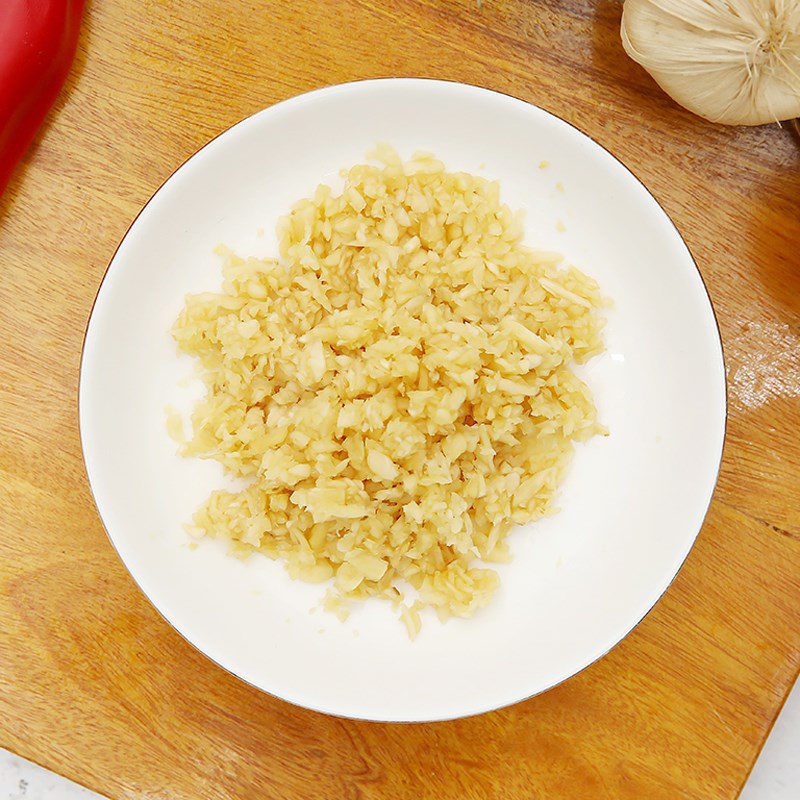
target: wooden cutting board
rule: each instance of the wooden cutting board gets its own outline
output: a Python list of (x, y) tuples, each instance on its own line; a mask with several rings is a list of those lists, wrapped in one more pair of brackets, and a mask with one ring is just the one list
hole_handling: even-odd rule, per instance
[[(0, 744), (117, 799), (348, 798), (407, 800), (575, 798), (735, 798), (800, 666), (800, 148), (778, 126), (734, 130), (708, 124), (677, 108), (623, 52), (617, 36), (621, 6), (609, 0), (452, 0), (294, 0), (96, 0), (90, 2), (75, 69), (61, 100), (0, 206)], [(264, 106), (315, 87), (360, 78), (394, 75), (427, 76), (476, 83), (529, 100), (575, 124), (622, 159), (656, 195), (685, 237), (708, 285), (723, 331), (729, 383), (728, 437), (719, 485), (704, 528), (682, 572), (653, 612), (608, 656), (565, 684), (514, 707), (470, 719), (426, 725), (389, 725), (340, 720), (293, 707), (241, 683), (205, 659), (171, 629), (141, 595), (117, 558), (98, 520), (85, 480), (76, 421), (78, 369), (84, 326), (107, 262), (137, 211), (174, 169), (209, 138)]]

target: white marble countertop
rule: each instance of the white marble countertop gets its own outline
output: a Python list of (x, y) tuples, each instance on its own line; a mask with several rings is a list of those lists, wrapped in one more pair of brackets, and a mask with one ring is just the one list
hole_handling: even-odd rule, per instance
[[(800, 684), (796, 684), (782, 711), (739, 800), (797, 800), (800, 783)], [(0, 800), (104, 800), (99, 795), (36, 765), (0, 749)]]
[(740, 796), (740, 800), (795, 800), (800, 794), (800, 681), (794, 686), (756, 763), (744, 790)]

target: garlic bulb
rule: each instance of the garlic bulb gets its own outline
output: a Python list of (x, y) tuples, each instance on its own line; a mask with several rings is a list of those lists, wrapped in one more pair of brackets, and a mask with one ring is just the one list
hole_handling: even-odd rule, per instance
[(628, 54), (646, 69), (670, 96), (689, 110), (712, 121), (727, 124), (756, 125), (800, 116), (800, 0), (625, 0), (621, 28), (622, 42)]

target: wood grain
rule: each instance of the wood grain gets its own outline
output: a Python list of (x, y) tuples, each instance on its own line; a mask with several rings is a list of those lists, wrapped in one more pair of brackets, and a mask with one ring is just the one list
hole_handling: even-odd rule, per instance
[[(735, 798), (800, 667), (800, 161), (793, 139), (776, 127), (729, 129), (706, 124), (675, 106), (621, 50), (618, 35), (620, 5), (610, 0), (396, 1), (98, 0), (90, 2), (75, 69), (58, 105), (0, 206), (0, 743), (115, 798), (203, 799), (298, 798), (374, 799)], [(387, 74), (438, 77), (480, 84), (530, 100), (569, 120), (616, 154), (649, 186), (682, 231), (703, 273), (718, 313), (727, 358), (730, 398), (728, 437), (718, 490), (698, 542), (675, 583), (645, 621), (606, 658), (554, 690), (505, 710), (458, 722), (398, 726), (339, 720), (289, 706), (240, 683), (193, 650), (149, 606), (111, 550), (90, 499), (80, 455), (75, 401), (84, 324), (108, 260), (140, 206), (182, 161), (213, 135), (269, 104), (317, 86)]]

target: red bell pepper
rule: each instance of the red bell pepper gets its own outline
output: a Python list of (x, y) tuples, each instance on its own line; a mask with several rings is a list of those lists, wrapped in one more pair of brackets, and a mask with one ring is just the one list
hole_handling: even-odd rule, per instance
[(12, 171), (27, 149), (57, 96), (70, 68), (75, 52), (84, 0), (0, 0), (0, 195), (5, 188)]

